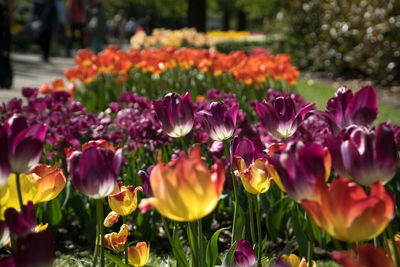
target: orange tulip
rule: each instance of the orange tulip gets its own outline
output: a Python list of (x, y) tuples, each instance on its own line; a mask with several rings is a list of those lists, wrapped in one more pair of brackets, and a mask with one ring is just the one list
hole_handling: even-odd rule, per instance
[(94, 53), (87, 49), (80, 49), (74, 59), (77, 64), (80, 65), (88, 67), (95, 63), (96, 59), (96, 55)]
[(218, 159), (209, 171), (201, 158), (200, 146), (198, 145), (192, 149), (188, 158), (184, 155), (164, 165), (161, 160), (161, 152), (159, 155), (159, 163), (152, 171), (150, 177), (150, 182), (154, 195), (152, 198), (143, 199), (139, 206), (142, 211), (146, 211), (152, 207), (154, 207), (164, 216), (177, 221), (183, 221), (187, 222), (199, 219), (211, 213), (215, 208), (219, 200), (219, 197), (222, 191), (225, 178), (225, 171), (222, 162)]
[(329, 188), (321, 177), (317, 179), (316, 188), (316, 193), (317, 201), (306, 200), (302, 200), (303, 205), (308, 214), (312, 217), (316, 224), (332, 236), (340, 240), (350, 242), (356, 242), (371, 239), (383, 232), (393, 216), (394, 212), (394, 200), (390, 192), (385, 189), (380, 181), (375, 182), (371, 188), (369, 197), (365, 192), (362, 187), (346, 178), (341, 177), (333, 180)]
[(61, 79), (56, 79), (52, 81), (52, 86), (53, 90), (64, 90), (64, 81)]
[(114, 192), (108, 196), (108, 200), (110, 208), (119, 215), (126, 216), (130, 214), (137, 209), (137, 191), (143, 191), (142, 187), (138, 187), (134, 188), (133, 186), (123, 186), (120, 181), (117, 186), (115, 186)]
[(124, 247), (127, 240), (127, 238), (129, 234), (128, 227), (126, 224), (123, 224), (120, 229), (119, 233), (114, 232), (110, 234), (106, 234), (104, 237), (104, 247), (114, 251), (115, 253), (119, 253)]
[(396, 267), (390, 257), (388, 257), (384, 249), (380, 247), (375, 247), (369, 243), (365, 245), (360, 245), (356, 247), (351, 251), (334, 251), (332, 254), (332, 258), (340, 264), (345, 267)]
[(44, 83), (44, 85), (43, 83), (39, 89), (39, 93), (43, 94), (47, 95), (45, 94), (50, 94), (53, 90), (53, 89), (48, 83)]
[(135, 247), (129, 247), (128, 250), (128, 261), (131, 265), (136, 266), (144, 266), (147, 262), (149, 257), (150, 251), (150, 243), (146, 244), (146, 242), (138, 242)]

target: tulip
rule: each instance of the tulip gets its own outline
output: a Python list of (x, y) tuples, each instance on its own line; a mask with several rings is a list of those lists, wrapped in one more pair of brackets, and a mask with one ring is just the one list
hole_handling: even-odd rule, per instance
[(116, 180), (119, 174), (122, 161), (122, 153), (121, 149), (111, 149), (109, 143), (103, 140), (100, 142), (89, 142), (87, 146), (83, 145), (83, 151), (73, 151), (67, 159), (67, 165), (73, 186), (81, 193), (95, 199), (100, 199), (107, 196), (113, 192)]
[(354, 125), (350, 126), (344, 130), (337, 136), (329, 135), (326, 142), (332, 156), (333, 166), (338, 173), (343, 176), (350, 177), (362, 185), (369, 186), (379, 179), (384, 185), (393, 178), (397, 170), (398, 159), (394, 135), (391, 129), (385, 124), (381, 124), (375, 129), (373, 128), (369, 129), (363, 126), (358, 126)]
[(224, 102), (212, 102), (208, 111), (204, 110), (201, 111), (196, 114), (199, 119), (200, 119), (205, 130), (212, 139), (218, 141), (223, 141), (230, 138), (234, 133), (236, 124), (238, 109), (238, 103), (234, 104), (231, 108), (228, 109)]
[(375, 89), (371, 86), (364, 87), (357, 92), (354, 96), (351, 90), (348, 90), (345, 86), (341, 86), (336, 92), (334, 97), (328, 100), (326, 107), (327, 111), (323, 113), (318, 111), (317, 113), (323, 116), (329, 123), (333, 132), (337, 133), (342, 129), (352, 124), (363, 125), (371, 125), (378, 115), (378, 109)]
[(0, 152), (0, 188), (7, 182), (10, 172), (17, 173), (25, 173), (31, 171), (39, 161), (42, 153), (43, 145), (47, 129), (47, 126), (40, 124), (36, 124), (29, 126), (25, 117), (15, 114), (4, 124), (6, 125), (0, 127), (0, 144), (2, 148)]
[(150, 243), (146, 244), (146, 242), (138, 242), (135, 247), (129, 247), (128, 250), (128, 261), (131, 265), (136, 266), (143, 266), (147, 263), (150, 253)]
[(107, 227), (112, 227), (112, 225), (114, 225), (118, 220), (120, 216), (120, 215), (115, 212), (116, 211), (111, 211), (106, 217), (104, 221), (104, 226)]
[(236, 265), (240, 267), (251, 267), (255, 266), (256, 260), (255, 254), (252, 247), (247, 239), (242, 239), (237, 241), (236, 245), (236, 249), (234, 253), (234, 260)]
[(116, 185), (113, 193), (108, 196), (108, 201), (110, 208), (118, 214), (122, 216), (126, 216), (130, 214), (137, 209), (137, 191), (143, 191), (142, 187), (138, 187), (134, 188), (133, 186), (123, 186), (121, 181)]
[(312, 266), (308, 266), (308, 264), (305, 258), (300, 259), (297, 255), (293, 254), (288, 255), (290, 256), (284, 255), (283, 255), (279, 258), (283, 261), (289, 264), (289, 267), (316, 267), (316, 262), (314, 261), (312, 261)]
[(143, 188), (146, 196), (149, 197), (154, 197), (153, 192), (151, 188), (150, 181), (150, 176), (152, 169), (153, 171), (154, 166), (150, 166), (149, 168), (148, 166), (147, 172), (146, 172), (142, 170), (139, 171), (138, 174), (142, 182)]
[(13, 208), (8, 208), (5, 212), (5, 216), (6, 222), (9, 227), (10, 231), (12, 237), (17, 238), (25, 237), (29, 233), (35, 232), (36, 224), (36, 217), (33, 203), (28, 201), (28, 204), (21, 207), (20, 212)]
[(306, 211), (313, 219), (318, 226), (335, 238), (343, 241), (354, 242), (368, 240), (382, 233), (394, 215), (394, 200), (390, 192), (384, 188), (380, 181), (375, 182), (371, 187), (369, 196), (365, 193), (362, 187), (350, 181), (349, 179), (341, 177), (333, 180), (329, 188), (323, 179), (319, 178), (315, 187), (317, 200), (313, 201), (304, 199), (302, 203)]
[(315, 189), (315, 185), (317, 177), (324, 177), (326, 181), (329, 177), (331, 169), (331, 158), (328, 149), (314, 143), (309, 142), (305, 144), (299, 141), (300, 142), (289, 142), (284, 149), (274, 152), (272, 156), (268, 157), (268, 162), (267, 169), (280, 189), (288, 194), (291, 198), (297, 202), (299, 202), (303, 199), (316, 200)]
[(8, 226), (6, 222), (7, 221), (0, 221), (0, 248), (1, 248), (9, 244), (10, 240), (10, 231)]
[(14, 260), (12, 256), (8, 256), (10, 257), (6, 257), (0, 258), (0, 266), (5, 267), (15, 267), (16, 265), (14, 264)]
[[(235, 164), (237, 169), (236, 174), (240, 176), (243, 185), (246, 191), (252, 194), (261, 194), (269, 190), (272, 178), (270, 177), (266, 167), (268, 163), (266, 156), (262, 152), (263, 150), (261, 142), (258, 138), (257, 141), (245, 140), (238, 142), (236, 148), (231, 150), (235, 151), (233, 155)], [(233, 144), (236, 143), (236, 140), (231, 143)]]
[(257, 104), (256, 109), (262, 125), (267, 131), (275, 137), (280, 138), (287, 138), (293, 135), (296, 131), (303, 121), (306, 115), (314, 106), (314, 104), (310, 104), (303, 107), (300, 111), (296, 113), (296, 109), (295, 104), (290, 96), (285, 97), (281, 96), (276, 98), (273, 102), (273, 107), (264, 100), (263, 102)]
[(349, 251), (334, 251), (332, 254), (332, 258), (337, 262), (345, 267), (377, 267), (375, 266), (384, 267), (395, 267), (394, 262), (387, 255), (384, 249), (380, 247), (375, 247), (369, 243), (364, 245), (360, 245), (356, 246), (353, 250)]
[(56, 256), (56, 249), (54, 241), (51, 233), (47, 230), (39, 233), (31, 233), (24, 237), (18, 238), (16, 241), (16, 250), (14, 256), (16, 266), (32, 267), (45, 266), (51, 266)]
[[(66, 179), (62, 170), (57, 167), (57, 165), (52, 166), (39, 163), (32, 171), (26, 174), (20, 174), (20, 185), (23, 202), (25, 204), (31, 201), (35, 204), (52, 200), (59, 195), (59, 194), (63, 189), (66, 183)], [(19, 204), (18, 200), (15, 196), (17, 195), (17, 190), (15, 174), (11, 174), (7, 184), (0, 189), (0, 219), (3, 218), (4, 211), (8, 208), (12, 207), (19, 210)]]
[(221, 161), (217, 159), (211, 170), (208, 170), (201, 158), (200, 146), (198, 145), (190, 151), (188, 159), (184, 154), (164, 165), (161, 159), (161, 152), (159, 155), (159, 162), (154, 168), (151, 173), (150, 179), (151, 187), (155, 197), (143, 199), (138, 207), (144, 212), (153, 207), (154, 207), (164, 216), (177, 221), (191, 222), (201, 218), (207, 215), (213, 211), (219, 201), (219, 197), (222, 191), (225, 178), (225, 172), (224, 167)]
[(115, 251), (113, 252), (118, 253), (122, 250), (123, 250), (129, 234), (128, 230), (128, 226), (125, 224), (123, 224), (120, 229), (119, 233), (114, 232), (110, 234), (106, 234), (104, 237), (104, 246), (109, 249)]
[(193, 110), (190, 93), (188, 92), (181, 96), (175, 93), (170, 93), (165, 96), (163, 100), (154, 100), (152, 101), (154, 109), (160, 122), (161, 122), (163, 131), (168, 135), (174, 138), (182, 137), (188, 134), (191, 130), (193, 126), (194, 122), (194, 117)]

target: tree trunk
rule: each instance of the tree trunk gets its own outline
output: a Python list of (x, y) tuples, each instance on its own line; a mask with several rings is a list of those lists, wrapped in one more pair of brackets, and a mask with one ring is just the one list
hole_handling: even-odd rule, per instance
[(187, 16), (188, 26), (196, 28), (197, 31), (201, 32), (205, 32), (206, 30), (206, 0), (188, 0), (188, 7)]
[(247, 26), (247, 22), (246, 13), (242, 10), (238, 10), (237, 17), (237, 28), (239, 31), (243, 31), (246, 30)]
[(230, 28), (230, 24), (231, 12), (230, 10), (226, 10), (223, 12), (222, 23), (222, 30), (224, 31), (228, 31)]

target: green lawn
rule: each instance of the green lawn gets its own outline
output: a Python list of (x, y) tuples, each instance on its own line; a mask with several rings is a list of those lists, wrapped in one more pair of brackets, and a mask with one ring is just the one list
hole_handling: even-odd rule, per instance
[[(300, 78), (297, 83), (297, 92), (307, 100), (311, 102), (316, 103), (318, 109), (325, 110), (327, 100), (333, 96), (336, 89), (330, 87), (322, 84), (316, 83), (309, 85), (306, 79)], [(393, 123), (399, 125), (400, 123), (400, 109), (392, 106), (384, 105), (378, 105), (379, 110), (379, 114), (376, 122), (378, 123), (388, 121), (390, 120)], [(378, 101), (379, 104), (379, 98)]]

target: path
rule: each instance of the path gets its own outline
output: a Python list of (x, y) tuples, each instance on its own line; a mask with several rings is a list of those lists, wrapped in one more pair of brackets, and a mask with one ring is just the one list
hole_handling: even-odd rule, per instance
[(40, 55), (15, 53), (11, 55), (14, 74), (14, 79), (12, 89), (0, 89), (0, 103), (7, 101), (15, 97), (21, 97), (21, 89), (23, 86), (40, 87), (43, 83), (51, 81), (56, 78), (64, 78), (63, 69), (72, 67), (74, 64), (73, 58), (67, 58), (57, 57), (51, 58), (49, 63), (42, 62)]

